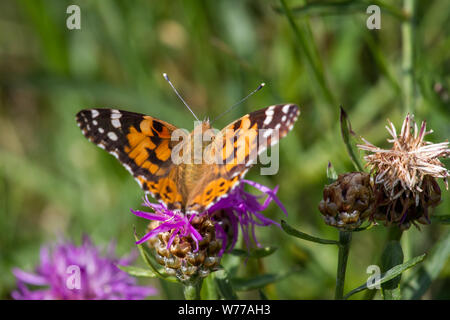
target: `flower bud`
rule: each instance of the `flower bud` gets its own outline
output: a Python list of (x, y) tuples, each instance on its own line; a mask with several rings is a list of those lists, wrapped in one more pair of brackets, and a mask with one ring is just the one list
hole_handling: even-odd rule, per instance
[(370, 213), (373, 200), (373, 193), (369, 174), (361, 172), (353, 172), (351, 173), (341, 174), (335, 182), (326, 186), (323, 191), (323, 198), (319, 205), (319, 210), (322, 214), (325, 222), (329, 225), (346, 230), (352, 230), (358, 227)]

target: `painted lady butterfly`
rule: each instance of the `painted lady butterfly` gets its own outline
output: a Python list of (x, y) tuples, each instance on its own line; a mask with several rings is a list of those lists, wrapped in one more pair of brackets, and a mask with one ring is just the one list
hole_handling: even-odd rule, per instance
[[(113, 109), (89, 109), (80, 111), (76, 116), (76, 120), (84, 135), (91, 141), (115, 156), (134, 177), (143, 189), (171, 210), (178, 210), (185, 213), (200, 213), (205, 211), (220, 199), (225, 196), (237, 185), (254, 162), (250, 157), (253, 151), (260, 153), (286, 135), (292, 128), (300, 113), (299, 108), (293, 104), (271, 106), (248, 114), (230, 124), (212, 139), (216, 142), (206, 152), (218, 155), (225, 160), (219, 163), (174, 163), (171, 156), (178, 143), (191, 143), (192, 140), (176, 141), (171, 140), (172, 133), (178, 128), (168, 123), (146, 115)], [(209, 121), (203, 121), (189, 136), (199, 129), (203, 132), (211, 128)], [(262, 144), (258, 136), (265, 131), (266, 142)], [(237, 152), (241, 145), (245, 145), (245, 153)], [(272, 131), (278, 131), (273, 139)]]

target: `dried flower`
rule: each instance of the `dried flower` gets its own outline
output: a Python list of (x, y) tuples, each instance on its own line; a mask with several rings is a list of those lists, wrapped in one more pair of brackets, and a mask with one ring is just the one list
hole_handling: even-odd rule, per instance
[(373, 198), (372, 187), (370, 183), (370, 177), (367, 173), (359, 172), (350, 172), (352, 173), (341, 174), (336, 181), (324, 188), (323, 193), (323, 198), (319, 205), (319, 211), (321, 212), (326, 223), (344, 230), (352, 230), (360, 226), (363, 221), (370, 213), (373, 202)]
[[(82, 245), (76, 246), (69, 242), (62, 242), (51, 248), (47, 246), (42, 247), (40, 253), (40, 264), (36, 269), (36, 273), (30, 273), (17, 268), (12, 269), (18, 283), (18, 290), (12, 293), (13, 298), (19, 300), (116, 300), (120, 299), (127, 300), (141, 300), (148, 296), (156, 294), (156, 288), (140, 286), (136, 285), (135, 279), (119, 269), (116, 265), (129, 265), (136, 257), (136, 253), (124, 258), (116, 258), (114, 254), (115, 248), (113, 242), (108, 246), (106, 253), (102, 255), (99, 249), (92, 244), (88, 237), (84, 237)], [(45, 286), (44, 289), (29, 290), (26, 284), (36, 286)]]
[(382, 149), (373, 145), (364, 139), (365, 144), (357, 146), (361, 149), (372, 153), (364, 157), (374, 176), (376, 200), (376, 210), (374, 217), (378, 219), (385, 220), (389, 223), (397, 223), (401, 228), (406, 229), (415, 221), (423, 223), (428, 223), (428, 207), (434, 207), (439, 203), (441, 191), (436, 181), (437, 178), (442, 178), (448, 190), (447, 178), (450, 174), (438, 158), (450, 156), (449, 142), (433, 143), (424, 140), (425, 136), (434, 131), (426, 131), (426, 123), (423, 121), (419, 130), (412, 116), (408, 114), (403, 123), (399, 136), (392, 122), (388, 121), (389, 126), (385, 126), (393, 138), (387, 141), (393, 144), (391, 150)]
[[(152, 221), (149, 226), (149, 232), (137, 242), (137, 245), (149, 240), (150, 246), (156, 249), (157, 258), (169, 274), (175, 274), (182, 282), (194, 276), (205, 276), (211, 271), (215, 270), (220, 262), (220, 258), (224, 252), (233, 249), (237, 241), (240, 228), (248, 248), (252, 247), (252, 240), (257, 246), (261, 246), (255, 237), (255, 226), (279, 225), (278, 223), (265, 217), (261, 212), (266, 209), (272, 200), (279, 205), (286, 215), (286, 210), (276, 196), (277, 188), (273, 190), (257, 183), (243, 179), (240, 184), (226, 197), (220, 200), (204, 213), (186, 215), (180, 212), (168, 210), (163, 204), (155, 204), (150, 202), (145, 195), (143, 206), (153, 209), (154, 213), (131, 210), (135, 215)], [(268, 196), (262, 205), (258, 200), (262, 196), (256, 196), (244, 191), (244, 183), (251, 185)]]
[(430, 224), (429, 213), (429, 208), (433, 208), (439, 204), (441, 199), (441, 191), (437, 182), (433, 177), (425, 176), (422, 185), (423, 191), (419, 193), (420, 200), (417, 206), (415, 198), (407, 197), (405, 192), (399, 197), (393, 200), (386, 196), (386, 193), (382, 184), (377, 188), (375, 188), (375, 201), (373, 217), (376, 220), (386, 221), (384, 222), (389, 225), (396, 224), (403, 230), (408, 229), (411, 225), (411, 223), (417, 226), (416, 221), (422, 224)]

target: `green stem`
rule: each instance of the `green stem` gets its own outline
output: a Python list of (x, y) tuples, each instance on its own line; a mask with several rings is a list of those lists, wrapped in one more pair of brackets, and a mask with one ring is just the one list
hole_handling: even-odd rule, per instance
[(392, 241), (400, 241), (401, 237), (402, 237), (403, 231), (399, 228), (396, 226), (392, 226), (388, 228), (387, 242)]
[(352, 233), (347, 231), (339, 231), (339, 247), (338, 266), (336, 279), (335, 300), (343, 300), (343, 294), (345, 281), (345, 277), (347, 265), (349, 250), (352, 237)]
[(408, 19), (402, 22), (401, 32), (402, 36), (402, 56), (403, 88), (403, 101), (405, 113), (410, 112), (414, 112), (415, 106), (415, 98), (414, 85), (415, 81), (414, 76), (414, 58), (415, 38), (414, 34), (415, 12), (415, 0), (404, 0), (403, 9), (408, 18)]
[(202, 279), (196, 279), (196, 280), (184, 284), (184, 289), (183, 287), (184, 295), (186, 300), (200, 300), (200, 293), (202, 285)]

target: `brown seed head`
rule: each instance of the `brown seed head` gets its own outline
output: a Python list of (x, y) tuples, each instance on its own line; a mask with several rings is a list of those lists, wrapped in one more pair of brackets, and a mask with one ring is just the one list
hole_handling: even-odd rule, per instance
[(364, 157), (374, 176), (374, 188), (375, 200), (373, 218), (377, 220), (382, 220), (389, 224), (396, 224), (402, 229), (408, 229), (413, 223), (417, 226), (416, 221), (423, 224), (429, 223), (429, 208), (433, 208), (440, 203), (441, 191), (437, 182), (437, 178), (443, 178), (445, 184), (448, 189), (447, 179), (449, 172), (438, 158), (450, 157), (449, 141), (434, 144), (423, 139), (433, 131), (426, 131), (426, 123), (423, 121), (419, 130), (412, 116), (407, 115), (403, 123), (399, 136), (392, 122), (388, 121), (389, 126), (385, 126), (393, 139), (387, 139), (392, 145), (391, 149), (382, 149), (375, 146), (364, 139), (365, 144), (357, 146), (361, 149), (372, 153)]
[(370, 182), (370, 178), (369, 174), (361, 172), (353, 172), (351, 173), (341, 174), (335, 182), (325, 187), (323, 191), (323, 199), (319, 205), (319, 211), (323, 214), (325, 222), (330, 225), (347, 230), (351, 230), (358, 227), (370, 213), (370, 209), (372, 204), (372, 188)]
[[(207, 215), (197, 216), (192, 220), (191, 224), (201, 235), (203, 239), (197, 243), (200, 249), (196, 250), (197, 246), (194, 240), (190, 236), (186, 237), (175, 236), (171, 246), (166, 248), (173, 231), (167, 232), (163, 232), (148, 240), (149, 247), (155, 249), (155, 257), (159, 264), (163, 265), (167, 274), (175, 276), (181, 281), (187, 281), (195, 277), (206, 277), (209, 273), (218, 269), (221, 258), (219, 255), (222, 245), (220, 240), (216, 239), (216, 235), (214, 223)], [(152, 230), (161, 224), (157, 221), (152, 221), (149, 225), (149, 230)]]
[[(392, 122), (388, 121), (389, 126), (385, 126), (393, 138), (387, 140), (392, 144), (392, 148), (387, 150), (375, 146), (364, 139), (365, 144), (357, 146), (362, 150), (372, 152), (364, 157), (367, 162), (366, 166), (370, 167), (375, 177), (375, 184), (382, 184), (390, 199), (393, 200), (399, 197), (405, 192), (415, 198), (416, 204), (418, 203), (420, 197), (419, 195), (423, 190), (422, 186), (425, 176), (430, 176), (436, 178), (443, 178), (448, 189), (447, 178), (450, 174), (448, 170), (444, 167), (439, 158), (450, 156), (449, 141), (434, 144), (424, 140), (424, 137), (433, 131), (426, 131), (426, 123), (423, 121), (419, 130), (412, 116), (407, 115), (403, 123), (400, 135), (398, 135)], [(400, 188), (396, 187), (400, 184)]]

